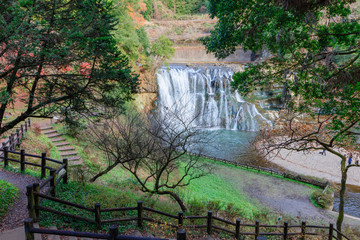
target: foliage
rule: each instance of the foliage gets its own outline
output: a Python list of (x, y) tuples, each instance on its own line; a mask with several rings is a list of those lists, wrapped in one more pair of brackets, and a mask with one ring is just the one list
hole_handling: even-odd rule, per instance
[(13, 203), (14, 203), (16, 198), (18, 194), (18, 190), (14, 185), (3, 180), (0, 180), (0, 187), (1, 185), (0, 192), (0, 207), (1, 205), (0, 212), (0, 219), (1, 219), (5, 216), (6, 216), (7, 211), (11, 208)]
[(359, 146), (354, 145), (360, 120), (360, 70), (360, 50), (359, 46), (360, 38), (360, 27), (359, 18), (349, 0), (325, 1), (259, 1), (228, 1), (210, 0), (210, 16), (219, 18), (215, 31), (204, 41), (209, 51), (214, 51), (217, 57), (222, 58), (234, 52), (237, 46), (241, 45), (245, 50), (250, 50), (254, 52), (267, 51), (272, 54), (268, 57), (249, 65), (244, 72), (235, 74), (233, 86), (242, 92), (246, 94), (256, 89), (277, 85), (284, 86), (283, 96), (286, 102), (279, 128), (286, 126), (280, 135), (282, 139), (274, 140), (270, 145), (274, 149), (285, 148), (299, 151), (313, 149), (326, 149), (341, 158), (342, 174), (340, 197), (340, 211), (337, 227), (340, 231), (343, 218), (343, 201), (346, 185), (346, 180), (348, 167), (345, 167), (346, 155), (338, 149), (343, 148), (351, 152)]
[(333, 191), (327, 189), (324, 191), (318, 190), (312, 193), (311, 198), (316, 204), (322, 208), (327, 209), (329, 209), (333, 204), (334, 197), (333, 195)]
[(172, 14), (174, 17), (182, 15), (189, 15), (201, 13), (204, 13), (205, 11), (204, 7), (207, 6), (208, 2), (207, 0), (145, 0), (146, 8), (146, 9), (143, 13), (145, 19), (149, 20), (153, 18), (154, 16), (154, 9), (155, 1), (161, 2), (163, 6), (170, 10)]
[[(117, 19), (111, 13), (113, 7), (110, 1), (85, 0), (68, 2), (63, 0), (49, 1), (42, 0), (38, 1), (19, 1), (7, 0), (0, 3), (0, 79), (1, 83), (0, 134), (12, 128), (17, 124), (33, 114), (48, 116), (57, 111), (67, 115), (77, 112), (91, 115), (93, 109), (99, 109), (99, 105), (106, 104), (118, 108), (126, 101), (131, 100), (131, 95), (137, 88), (137, 78), (131, 74), (127, 58), (119, 52), (112, 34)], [(15, 119), (3, 124), (5, 111), (12, 107), (16, 103), (24, 103), (25, 109)], [(114, 89), (118, 89), (116, 100), (108, 101), (105, 93)]]

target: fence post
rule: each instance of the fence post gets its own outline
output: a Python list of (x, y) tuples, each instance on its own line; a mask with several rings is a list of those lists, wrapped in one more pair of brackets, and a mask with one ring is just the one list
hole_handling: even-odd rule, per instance
[(68, 159), (66, 158), (63, 159), (63, 164), (65, 164), (65, 168), (64, 166), (65, 171), (66, 171), (64, 176), (63, 179), (63, 183), (66, 184), (68, 183)]
[(301, 225), (301, 239), (304, 240), (305, 240), (306, 236), (306, 223), (304, 220)]
[(34, 219), (35, 217), (35, 213), (34, 198), (33, 189), (33, 185), (29, 185), (25, 188), (27, 189), (26, 196), (27, 194), (27, 199), (28, 203), (27, 206), (29, 214), (29, 218), (30, 218)]
[(333, 224), (330, 224), (329, 229), (329, 240), (332, 240), (333, 238), (333, 228), (334, 230)]
[(24, 173), (25, 171), (25, 151), (26, 150), (22, 149), (20, 151), (20, 163), (21, 173)]
[(177, 238), (175, 239), (180, 240), (186, 240), (186, 230), (182, 229), (179, 229), (177, 232)]
[(101, 207), (100, 203), (96, 203), (95, 206), (94, 211), (95, 209), (95, 222), (98, 228), (102, 227), (101, 226), (101, 222), (100, 207)]
[(13, 138), (13, 134), (10, 134), (9, 139), (9, 149), (10, 151), (14, 149), (12, 147), (14, 139)]
[(238, 240), (240, 237), (240, 228), (241, 220), (240, 219), (236, 219), (236, 223), (235, 234), (235, 238)]
[(207, 222), (207, 233), (210, 235), (212, 231), (212, 211), (208, 211)]
[(25, 132), (27, 132), (28, 128), (27, 122), (25, 120)]
[(31, 231), (33, 227), (33, 220), (30, 218), (29, 218), (25, 220), (24, 223), (25, 236), (25, 240), (34, 240), (34, 233), (31, 233)]
[(142, 201), (138, 201), (137, 203), (138, 207), (137, 205), (138, 217), (138, 227), (142, 227), (143, 225), (143, 203)]
[(118, 231), (118, 226), (116, 225), (111, 225), (109, 229), (109, 236), (110, 234), (109, 240), (115, 240), (117, 239)]
[(182, 227), (183, 225), (183, 213), (181, 210), (178, 214), (178, 227)]
[(3, 147), (4, 156), (3, 154), (4, 162), (4, 168), (8, 167), (8, 147)]
[(256, 240), (259, 235), (259, 231), (260, 233), (259, 229), (260, 230), (259, 224), (260, 226), (258, 219), (255, 223), (255, 238)]
[(39, 183), (34, 183), (33, 185), (33, 189), (34, 203), (35, 215), (34, 222), (38, 222), (40, 217), (40, 212), (38, 208), (40, 203), (40, 200), (38, 195), (36, 194), (40, 193), (40, 190)]
[(20, 133), (19, 129), (16, 129), (16, 137), (17, 137), (15, 146), (20, 144)]
[(21, 138), (25, 137), (24, 136), (24, 127), (22, 124), (20, 128), (21, 132)]
[(31, 121), (29, 117), (28, 122), (29, 127), (31, 127)]
[(284, 240), (286, 240), (288, 235), (288, 222), (284, 222)]
[(52, 169), (50, 171), (50, 178), (51, 176), (50, 185), (50, 190), (51, 196), (55, 197), (56, 195), (56, 176), (55, 174), (56, 170)]
[(41, 179), (45, 178), (46, 176), (46, 153), (41, 153)]

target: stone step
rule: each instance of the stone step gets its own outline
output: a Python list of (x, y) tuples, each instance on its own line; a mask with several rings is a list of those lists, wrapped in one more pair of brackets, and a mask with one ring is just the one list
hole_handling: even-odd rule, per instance
[[(34, 240), (42, 240), (41, 234), (34, 234)], [(39, 223), (34, 223), (33, 226), (35, 228), (40, 228)]]
[[(69, 239), (67, 240), (76, 240), (79, 238), (72, 236), (67, 238)], [(69, 231), (75, 231), (73, 229), (69, 229)]]
[(56, 147), (67, 146), (71, 144), (68, 142), (57, 142), (59, 143), (54, 143), (54, 144)]
[(80, 161), (71, 161), (69, 162), (69, 166), (72, 167), (81, 166), (83, 164), (83, 160), (78, 160)]
[(45, 130), (53, 129), (53, 127), (51, 126), (45, 126), (40, 128), (42, 131)]
[[(56, 235), (51, 235), (49, 234), (47, 239), (50, 240), (60, 240), (60, 236)], [(56, 226), (52, 226), (48, 229), (55, 230), (57, 230), (57, 227)]]
[(71, 146), (66, 146), (64, 147), (60, 147), (56, 149), (59, 151), (66, 151), (75, 150), (75, 148)]
[(67, 159), (70, 161), (78, 160), (82, 158), (78, 155), (70, 157)]
[(24, 240), (25, 238), (25, 234), (24, 227), (20, 227), (18, 228), (4, 232), (0, 233), (0, 239), (3, 240)]
[(48, 134), (57, 133), (57, 130), (47, 130), (49, 131), (45, 131), (44, 134)]
[(62, 156), (66, 156), (77, 155), (77, 152), (75, 151), (68, 151), (64, 152), (61, 152), (60, 155)]
[(58, 142), (67, 140), (64, 138), (59, 137), (51, 139), (52, 142)]
[(58, 137), (62, 136), (62, 134), (56, 133), (51, 133), (53, 134), (48, 134), (47, 137), (50, 138)]

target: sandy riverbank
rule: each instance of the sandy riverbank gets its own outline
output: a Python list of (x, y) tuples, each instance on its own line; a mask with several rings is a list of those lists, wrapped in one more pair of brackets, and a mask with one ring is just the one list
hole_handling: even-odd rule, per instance
[[(313, 151), (309, 153), (300, 152), (285, 150), (281, 150), (279, 155), (275, 156), (273, 155), (268, 157), (268, 160), (288, 170), (301, 174), (326, 179), (332, 181), (336, 183), (340, 183), (341, 179), (341, 168), (340, 163), (341, 161), (339, 157), (329, 152), (326, 152), (326, 155), (319, 154), (320, 151)], [(360, 186), (360, 167), (351, 167), (348, 172), (347, 184), (358, 186)], [(354, 164), (356, 160), (360, 160), (360, 159), (353, 158), (352, 164)]]

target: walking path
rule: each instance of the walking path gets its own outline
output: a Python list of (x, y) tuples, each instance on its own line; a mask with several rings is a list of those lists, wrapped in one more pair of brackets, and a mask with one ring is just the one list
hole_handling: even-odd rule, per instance
[[(325, 156), (319, 153), (321, 151), (313, 151), (309, 153), (299, 152), (295, 151), (291, 151), (282, 149), (279, 155), (275, 156), (275, 154), (266, 159), (288, 170), (304, 175), (327, 179), (336, 183), (340, 183), (341, 179), (341, 164), (340, 166), (341, 159), (337, 156), (327, 151)], [(351, 167), (348, 171), (347, 184), (356, 186), (360, 186), (360, 167)], [(356, 160), (360, 160), (354, 157), (352, 163), (354, 164)]]
[(7, 216), (2, 219), (0, 223), (0, 232), (16, 228), (22, 226), (25, 219), (28, 218), (27, 202), (26, 191), (26, 186), (31, 184), (40, 182), (40, 180), (36, 178), (31, 176), (13, 172), (7, 171), (1, 168), (0, 169), (0, 179), (6, 181), (15, 185), (19, 190), (19, 194), (18, 198), (12, 208), (8, 212)]

